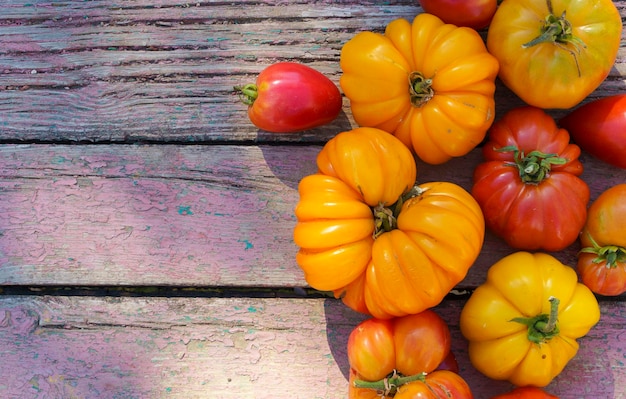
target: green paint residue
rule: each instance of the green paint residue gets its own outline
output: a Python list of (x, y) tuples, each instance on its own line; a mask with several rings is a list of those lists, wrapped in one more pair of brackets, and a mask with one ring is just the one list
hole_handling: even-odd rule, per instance
[(227, 214), (226, 213), (216, 212), (207, 211), (206, 214), (209, 215), (218, 216), (222, 217), (223, 216), (227, 216)]
[(37, 376), (33, 376), (28, 382), (30, 383), (32, 388), (37, 391), (40, 392), (41, 392), (41, 390), (39, 384), (39, 377)]
[(252, 249), (254, 247), (252, 243), (249, 240), (245, 239), (241, 239), (237, 241), (245, 244), (245, 246), (244, 250)]
[(178, 206), (178, 214), (181, 215), (193, 215), (193, 213), (191, 210), (191, 206), (184, 206), (180, 205), (182, 206)]
[(53, 157), (52, 156), (51, 163), (56, 164), (62, 164), (68, 161), (68, 159), (62, 156), (58, 155)]

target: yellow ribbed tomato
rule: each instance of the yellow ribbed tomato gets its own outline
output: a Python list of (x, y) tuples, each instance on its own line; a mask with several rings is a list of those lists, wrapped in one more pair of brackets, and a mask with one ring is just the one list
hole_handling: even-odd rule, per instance
[(440, 303), (449, 290), (462, 280), (480, 252), (484, 236), (484, 219), (478, 204), (468, 192), (456, 184), (445, 182), (434, 182), (415, 186), (416, 169), (413, 155), (397, 138), (381, 130), (372, 128), (359, 128), (336, 135), (324, 147), (317, 157), (318, 173), (304, 177), (299, 186), (300, 199), (295, 209), (297, 221), (294, 231), (294, 241), (300, 248), (295, 258), (310, 286), (318, 290), (331, 291), (352, 309), (383, 319), (417, 313)]
[(465, 155), (481, 142), (495, 117), (495, 80), (499, 68), (497, 60), (488, 52), (483, 40), (475, 30), (444, 23), (434, 15), (424, 13), (416, 16), (412, 24), (404, 19), (396, 19), (388, 24), (384, 34), (365, 31), (357, 34), (342, 47), (340, 65), (343, 73), (340, 79), (341, 88), (350, 101), (351, 108), (355, 121), (362, 126), (376, 127), (392, 133), (398, 137), (424, 161), (431, 164), (440, 164), (454, 157)]
[(499, 76), (505, 85), (529, 105), (549, 109), (568, 109), (578, 104), (590, 94), (605, 80), (614, 64), (620, 46), (622, 34), (622, 22), (620, 14), (612, 0), (507, 0), (499, 5), (488, 30), (487, 47), (500, 63)]
[(518, 386), (547, 386), (576, 354), (579, 347), (577, 339), (583, 336), (600, 320), (600, 310), (596, 298), (586, 286), (579, 282), (575, 270), (563, 264), (550, 255), (542, 253), (516, 252), (501, 259), (488, 270), (486, 282), (475, 290), (463, 308), (460, 318), (461, 333), (469, 340), (469, 355), (471, 363), (482, 373), (495, 380), (507, 380)]

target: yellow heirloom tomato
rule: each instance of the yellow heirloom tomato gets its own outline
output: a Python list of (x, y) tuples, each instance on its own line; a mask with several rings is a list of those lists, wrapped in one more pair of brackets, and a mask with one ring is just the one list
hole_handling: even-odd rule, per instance
[(399, 139), (379, 129), (363, 127), (338, 134), (326, 144), (317, 157), (318, 173), (304, 177), (299, 184), (300, 199), (295, 209), (297, 221), (294, 231), (294, 241), (300, 248), (295, 258), (310, 286), (321, 291), (331, 291), (352, 309), (380, 318), (388, 318), (418, 313), (437, 305), (454, 286), (462, 280), (480, 252), (484, 237), (484, 219), (478, 204), (469, 193), (459, 186), (448, 182), (433, 182), (415, 186), (416, 168), (413, 154)]
[(341, 88), (349, 100), (355, 121), (361, 126), (375, 127), (394, 134), (424, 161), (431, 164), (441, 164), (454, 157), (465, 155), (482, 141), (495, 116), (495, 81), (498, 71), (498, 62), (487, 50), (483, 40), (475, 30), (444, 23), (434, 15), (423, 13), (416, 16), (412, 23), (404, 19), (396, 19), (388, 24), (384, 34), (365, 31), (357, 34), (343, 46), (340, 59), (342, 74), (340, 81)]
[(614, 63), (620, 46), (622, 27), (621, 16), (612, 0), (506, 0), (499, 5), (488, 30), (487, 47), (500, 63), (499, 76), (504, 84), (528, 104), (541, 108), (568, 109), (578, 104), (598, 87), (608, 75)]
[(469, 342), (469, 355), (471, 363), (481, 372), (492, 379), (509, 381), (518, 386), (528, 385), (542, 387), (548, 385), (577, 353), (579, 346), (577, 339), (583, 336), (600, 320), (600, 310), (596, 298), (588, 288), (579, 282), (574, 269), (563, 264), (549, 254), (540, 253), (516, 252), (501, 259), (488, 270), (486, 282), (475, 290), (461, 312), (460, 321), (461, 332)]

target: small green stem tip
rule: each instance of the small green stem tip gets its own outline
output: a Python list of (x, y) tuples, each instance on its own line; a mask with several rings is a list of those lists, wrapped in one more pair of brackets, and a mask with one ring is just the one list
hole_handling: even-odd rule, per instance
[(549, 174), (553, 165), (562, 165), (568, 163), (568, 159), (559, 157), (554, 153), (547, 154), (537, 150), (532, 151), (526, 154), (514, 146), (506, 146), (495, 150), (498, 152), (513, 152), (514, 161), (507, 164), (518, 168), (520, 179), (525, 183), (534, 184), (538, 184), (550, 175)]
[(626, 263), (626, 248), (614, 245), (600, 246), (588, 232), (586, 237), (591, 241), (592, 247), (586, 247), (581, 249), (578, 253), (589, 253), (597, 255), (592, 262), (597, 264), (599, 263), (606, 262), (606, 268), (616, 268), (618, 263)]
[(560, 302), (558, 298), (554, 297), (549, 297), (550, 307), (550, 314), (543, 314), (533, 317), (525, 318), (521, 317), (513, 319), (510, 321), (520, 323), (528, 327), (528, 332), (527, 337), (531, 342), (539, 344), (544, 343), (548, 341), (559, 334), (558, 322), (558, 309)]
[(393, 396), (399, 387), (408, 383), (416, 381), (425, 381), (426, 373), (422, 373), (408, 376), (399, 375), (395, 369), (391, 375), (381, 380), (373, 381), (355, 380), (353, 384), (355, 388), (368, 389), (375, 390), (381, 394), (381, 396)]
[(252, 105), (258, 96), (258, 87), (254, 84), (247, 84), (243, 86), (236, 86), (232, 89), (239, 93), (242, 102), (247, 105)]

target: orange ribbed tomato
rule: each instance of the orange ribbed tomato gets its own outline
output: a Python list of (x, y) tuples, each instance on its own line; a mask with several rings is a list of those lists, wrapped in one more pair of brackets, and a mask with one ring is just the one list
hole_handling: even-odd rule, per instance
[(295, 209), (297, 221), (294, 231), (294, 241), (300, 248), (295, 258), (310, 286), (318, 290), (331, 291), (353, 309), (382, 319), (416, 313), (439, 304), (448, 291), (462, 280), (480, 252), (484, 237), (484, 219), (478, 204), (468, 192), (459, 186), (448, 182), (434, 182), (415, 186), (416, 169), (413, 155), (397, 138), (381, 130), (372, 128), (360, 128), (338, 134), (324, 146), (317, 158), (318, 173), (303, 178), (299, 186), (300, 199)]
[(416, 16), (412, 24), (404, 19), (396, 19), (388, 24), (384, 34), (365, 31), (357, 34), (342, 47), (340, 65), (343, 72), (340, 81), (341, 88), (349, 100), (354, 118), (359, 125), (375, 127), (391, 132), (399, 138), (424, 161), (431, 164), (440, 164), (454, 157), (465, 155), (482, 141), (495, 116), (495, 80), (499, 67), (497, 60), (487, 51), (484, 41), (474, 29), (446, 24), (434, 15), (423, 13)]

